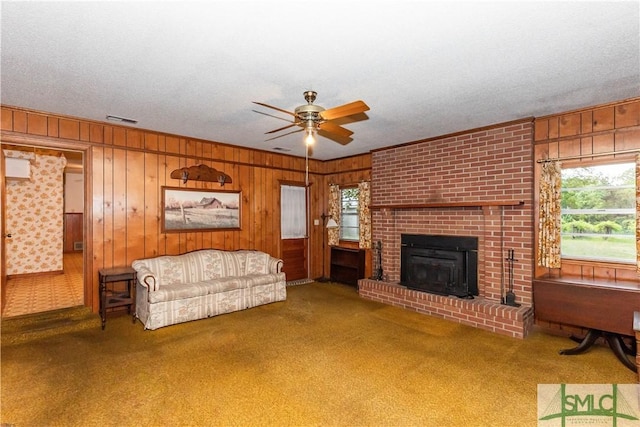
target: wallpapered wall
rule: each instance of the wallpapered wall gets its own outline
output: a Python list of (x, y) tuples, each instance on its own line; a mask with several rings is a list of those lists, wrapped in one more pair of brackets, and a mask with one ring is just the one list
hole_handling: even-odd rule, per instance
[(5, 157), (26, 158), (31, 160), (31, 178), (27, 180), (6, 180), (6, 232), (12, 234), (11, 238), (6, 239), (6, 275), (15, 275), (55, 271), (61, 271), (63, 267), (63, 206), (64, 202), (63, 173), (66, 162), (65, 157), (50, 156), (20, 151), (4, 150)]

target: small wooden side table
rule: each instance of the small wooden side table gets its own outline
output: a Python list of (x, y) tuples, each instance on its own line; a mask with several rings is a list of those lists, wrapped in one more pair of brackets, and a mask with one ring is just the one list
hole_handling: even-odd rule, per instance
[[(106, 321), (106, 313), (108, 308), (122, 307), (126, 305), (130, 315), (131, 313), (134, 324), (136, 319), (135, 310), (136, 271), (130, 267), (116, 267), (114, 268), (108, 268), (100, 269), (98, 273), (99, 277), (100, 305), (100, 312), (103, 330), (105, 329)], [(112, 285), (118, 282), (127, 282), (126, 289), (122, 290), (117, 289)]]

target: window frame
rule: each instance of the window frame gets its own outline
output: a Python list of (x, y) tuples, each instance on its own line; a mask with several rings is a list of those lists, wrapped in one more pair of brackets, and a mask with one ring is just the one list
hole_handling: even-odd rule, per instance
[[(561, 259), (570, 263), (578, 263), (584, 265), (605, 265), (636, 266), (636, 257), (630, 260), (607, 258), (584, 257), (573, 255), (562, 255), (562, 241), (561, 239), (560, 249), (561, 253)], [(631, 158), (618, 158), (605, 160), (602, 159), (587, 161), (574, 160), (562, 162), (561, 170), (602, 166), (613, 166), (623, 164), (635, 164), (635, 160)], [(565, 215), (565, 210), (561, 208), (561, 215)], [(561, 235), (566, 235), (562, 230)], [(612, 211), (619, 208), (611, 208)]]
[[(340, 210), (339, 233), (339, 239), (341, 242), (358, 243), (360, 234), (359, 217), (360, 209), (359, 194), (359, 190), (358, 186), (346, 186), (339, 189), (340, 193)], [(348, 227), (343, 224), (345, 223), (344, 218), (345, 212), (343, 203), (345, 191), (349, 191), (350, 190), (355, 190), (357, 195), (355, 199), (357, 204), (356, 206), (355, 213), (350, 213), (346, 215), (355, 217), (357, 225), (356, 227), (350, 226)], [(354, 229), (355, 227), (356, 234), (356, 238), (344, 238), (344, 228)]]

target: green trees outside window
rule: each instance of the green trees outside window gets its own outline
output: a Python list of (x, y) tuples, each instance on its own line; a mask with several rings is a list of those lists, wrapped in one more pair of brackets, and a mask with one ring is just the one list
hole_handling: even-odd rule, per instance
[(561, 217), (562, 231), (561, 252), (563, 257), (619, 262), (636, 262), (635, 229), (635, 163), (630, 163), (562, 169)]
[(341, 190), (341, 210), (340, 233), (340, 240), (356, 241), (359, 240), (359, 188), (345, 188)]

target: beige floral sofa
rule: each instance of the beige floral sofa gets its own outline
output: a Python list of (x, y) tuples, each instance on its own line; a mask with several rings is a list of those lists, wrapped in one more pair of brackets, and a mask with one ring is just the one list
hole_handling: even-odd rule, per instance
[(286, 279), (282, 269), (283, 261), (261, 251), (226, 251), (210, 249), (203, 249), (180, 255), (167, 255), (133, 261), (132, 266), (137, 271), (136, 302), (136, 315), (144, 325), (145, 329), (153, 330), (161, 327), (245, 309), (286, 299)]

